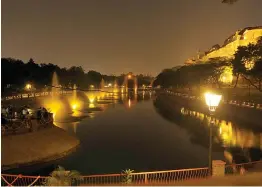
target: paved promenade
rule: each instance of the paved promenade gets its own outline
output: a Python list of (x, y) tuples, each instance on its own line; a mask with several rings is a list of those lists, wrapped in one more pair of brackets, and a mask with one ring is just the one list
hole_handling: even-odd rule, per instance
[(65, 131), (57, 127), (53, 126), (48, 128), (42, 129), (38, 131), (23, 134), (15, 135), (2, 136), (2, 144), (1, 142), (2, 148), (1, 152), (2, 154), (2, 170), (5, 169), (15, 168), (20, 165), (27, 165), (44, 161), (48, 161), (59, 158), (70, 152), (76, 148), (80, 143), (78, 139), (70, 135)]
[(182, 186), (262, 186), (262, 172), (255, 172), (253, 173), (249, 173), (242, 175), (232, 175), (221, 177), (214, 177), (209, 179), (197, 180), (191, 180), (182, 182), (174, 183), (176, 184), (171, 184), (169, 185)]

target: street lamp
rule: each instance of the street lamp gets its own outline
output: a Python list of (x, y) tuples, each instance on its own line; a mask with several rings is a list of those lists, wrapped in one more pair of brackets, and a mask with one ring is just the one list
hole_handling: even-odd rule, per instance
[(212, 120), (212, 116), (214, 113), (219, 104), (222, 97), (222, 95), (218, 95), (213, 93), (208, 93), (210, 92), (206, 93), (205, 94), (205, 100), (207, 105), (210, 112), (211, 120), (210, 124), (209, 141), (209, 171), (211, 176), (212, 174), (212, 133), (213, 125), (214, 121)]
[(33, 87), (32, 86), (31, 84), (26, 84), (26, 89), (29, 90)]

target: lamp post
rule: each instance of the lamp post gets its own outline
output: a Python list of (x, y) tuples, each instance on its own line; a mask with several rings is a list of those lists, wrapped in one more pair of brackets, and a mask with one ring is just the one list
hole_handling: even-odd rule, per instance
[(213, 93), (209, 93), (209, 92), (205, 94), (205, 100), (209, 110), (211, 118), (209, 133), (209, 171), (211, 176), (212, 174), (212, 146), (213, 142), (212, 141), (212, 137), (213, 123), (212, 116), (216, 110), (216, 109), (218, 106), (222, 97), (222, 95), (218, 95)]

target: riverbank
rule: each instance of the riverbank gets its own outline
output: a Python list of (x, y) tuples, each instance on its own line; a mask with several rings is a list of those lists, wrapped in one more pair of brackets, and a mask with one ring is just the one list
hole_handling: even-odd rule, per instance
[(53, 126), (53, 127), (42, 129), (42, 130), (24, 134), (16, 135), (2, 136), (2, 144), (1, 142), (2, 150), (2, 159), (1, 161), (2, 171), (5, 170), (36, 164), (42, 162), (46, 162), (58, 159), (63, 157), (67, 155), (76, 149), (80, 142), (77, 138), (68, 134), (67, 132), (60, 128)]
[[(232, 105), (225, 103), (221, 102), (214, 115), (214, 117), (225, 119), (229, 121), (238, 121), (242, 123), (240, 123), (243, 127), (250, 128), (260, 130), (262, 130), (262, 126), (261, 121), (262, 110), (258, 110), (254, 108), (246, 107), (240, 107), (236, 105)], [(183, 97), (175, 95), (170, 95), (166, 93), (161, 93), (163, 94), (159, 94), (159, 98), (166, 103), (173, 105), (179, 112), (182, 107), (185, 107), (189, 109), (201, 112), (205, 114), (209, 115), (209, 113), (208, 109), (204, 100), (195, 99), (191, 99), (188, 97)]]

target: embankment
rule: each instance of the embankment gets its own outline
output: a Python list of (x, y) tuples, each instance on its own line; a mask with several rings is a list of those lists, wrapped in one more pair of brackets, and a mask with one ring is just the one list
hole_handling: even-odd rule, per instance
[[(214, 117), (230, 121), (239, 122), (239, 125), (243, 126), (243, 127), (255, 129), (260, 130), (262, 130), (262, 110), (238, 106), (235, 105), (225, 104), (221, 102), (214, 115)], [(178, 111), (183, 107), (185, 107), (191, 110), (201, 112), (208, 115), (209, 113), (208, 109), (204, 101), (203, 100), (191, 99), (179, 96), (164, 94), (166, 93), (162, 94), (159, 94), (157, 98), (161, 100), (161, 102), (165, 103), (173, 109)]]
[(67, 132), (60, 128), (53, 126), (54, 127), (47, 128), (29, 133), (24, 134), (14, 135), (2, 136), (2, 144), (1, 142), (2, 150), (1, 149), (2, 157), (1, 163), (2, 167), (2, 171), (4, 170), (16, 168), (35, 164), (43, 162), (46, 162), (58, 159), (63, 157), (75, 150), (75, 148), (79, 145), (80, 141), (75, 137), (68, 134)]

